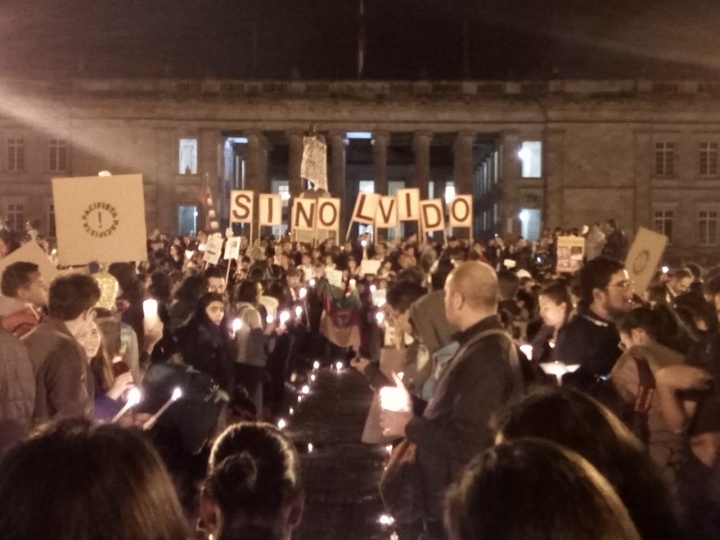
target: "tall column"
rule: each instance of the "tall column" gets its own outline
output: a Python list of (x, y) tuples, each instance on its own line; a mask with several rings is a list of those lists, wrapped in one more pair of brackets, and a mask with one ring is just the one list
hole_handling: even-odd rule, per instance
[(544, 213), (542, 220), (544, 227), (552, 229), (563, 225), (563, 197), (564, 181), (563, 177), (564, 145), (564, 130), (547, 130), (543, 143), (543, 150), (542, 173), (544, 184)]
[(290, 193), (293, 198), (299, 196), (303, 189), (301, 174), (301, 170), (303, 151), (303, 130), (292, 130), (287, 133), (289, 140), (289, 169), (288, 173), (289, 183), (289, 189)]
[(413, 146), (415, 153), (415, 187), (420, 188), (420, 199), (427, 199), (428, 195), (430, 175), (430, 143), (432, 135), (430, 132), (423, 131), (414, 133)]
[[(652, 156), (652, 138), (650, 132), (644, 131), (639, 131), (634, 134), (635, 152), (635, 216), (634, 231), (641, 227), (651, 228), (651, 163), (653, 163), (649, 156)], [(622, 223), (621, 228), (630, 229), (630, 223)]]
[[(373, 155), (374, 177), (374, 192), (381, 195), (388, 195), (389, 191), (387, 161), (388, 144), (390, 136), (389, 132), (380, 131), (373, 133)], [(383, 241), (387, 240), (387, 229), (380, 229), (375, 232), (375, 237), (377, 241)]]
[[(266, 141), (261, 131), (250, 131), (246, 133), (248, 141), (247, 145), (248, 151), (246, 170), (246, 189), (253, 190), (257, 194), (267, 192), (267, 168)], [(257, 239), (258, 231), (258, 213), (254, 211), (253, 222), (253, 235)]]
[(498, 233), (504, 237), (516, 237), (521, 234), (521, 224), (518, 217), (519, 207), (519, 185), (522, 172), (521, 161), (518, 157), (518, 152), (521, 146), (521, 139), (518, 133), (508, 132), (502, 135), (500, 166), (499, 171), (499, 187), (498, 194), (500, 227)]
[(341, 202), (341, 215), (340, 238), (344, 239), (349, 221), (349, 215), (352, 209), (347, 210), (349, 202), (345, 200), (346, 160), (346, 133), (334, 131), (329, 133), (331, 155), (331, 159), (328, 183), (328, 190), (333, 198), (340, 198)]
[[(217, 219), (219, 224), (219, 217), (222, 213), (223, 205), (227, 205), (230, 201), (225, 201), (222, 196), (222, 191), (220, 188), (219, 167), (220, 155), (220, 135), (219, 131), (211, 129), (201, 129), (199, 136), (199, 164), (200, 180), (203, 184), (207, 180), (207, 184), (213, 199)], [(210, 223), (213, 219), (209, 219), (203, 224), (206, 229), (210, 231)]]
[(178, 172), (178, 152), (177, 147), (178, 143), (177, 132), (171, 129), (157, 129), (156, 134), (157, 145), (156, 198), (157, 227), (163, 232), (172, 233), (177, 231), (178, 223), (178, 212), (176, 195), (175, 178)]
[[(476, 138), (475, 132), (460, 132), (457, 135), (454, 145), (454, 183), (455, 193), (459, 195), (473, 195), (474, 145)], [(468, 237), (470, 232), (466, 229), (458, 229), (454, 231), (455, 236)]]

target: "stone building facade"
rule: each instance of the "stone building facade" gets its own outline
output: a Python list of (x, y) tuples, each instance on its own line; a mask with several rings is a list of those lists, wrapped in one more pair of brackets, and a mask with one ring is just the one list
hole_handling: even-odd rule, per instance
[(346, 219), (359, 190), (392, 194), (399, 186), (419, 187), (424, 197), (472, 193), (475, 201), (474, 236), (537, 236), (542, 228), (569, 228), (614, 217), (629, 234), (643, 225), (669, 234), (673, 252), (711, 257), (717, 249), (720, 205), (720, 84), (707, 82), (595, 81), (505, 82), (298, 82), (151, 80), (0, 81), (0, 214), (15, 227), (30, 219), (40, 220), (44, 232), (53, 235), (51, 177), (90, 176), (106, 169), (114, 174), (143, 173), (148, 229), (187, 233), (203, 224), (194, 220), (200, 187), (206, 182), (218, 201), (221, 218), (227, 215), (227, 200), (231, 188), (281, 192), (289, 199), (306, 188), (300, 174), (303, 136), (309, 132), (324, 135), (329, 147), (329, 192), (343, 198)]

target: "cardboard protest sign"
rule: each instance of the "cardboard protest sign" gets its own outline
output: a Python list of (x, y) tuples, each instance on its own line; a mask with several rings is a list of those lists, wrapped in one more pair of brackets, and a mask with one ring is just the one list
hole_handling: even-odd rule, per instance
[(330, 268), (326, 268), (325, 273), (326, 278), (331, 286), (337, 287), (339, 288), (343, 286), (343, 275), (342, 271)]
[(301, 167), (301, 177), (306, 179), (313, 183), (314, 187), (320, 189), (327, 190), (327, 145), (317, 137), (303, 137), (304, 146)]
[(314, 230), (315, 224), (315, 216), (317, 205), (317, 199), (304, 199), (296, 198), (293, 202), (291, 221), (291, 229), (294, 231), (310, 231)]
[(233, 190), (231, 193), (230, 216), (230, 223), (252, 223), (254, 210), (254, 191), (248, 190)]
[(397, 190), (397, 213), (399, 221), (415, 221), (420, 219), (420, 190), (417, 188), (405, 188)]
[(569, 236), (567, 237), (558, 237), (557, 242), (557, 263), (556, 270), (560, 273), (574, 273), (580, 270), (582, 266), (584, 256), (585, 242), (584, 238), (580, 237)]
[(319, 198), (317, 201), (317, 209), (316, 226), (317, 230), (338, 230), (340, 225), (340, 216), (341, 200), (338, 198)]
[(449, 223), (452, 228), (459, 228), (472, 227), (473, 209), (472, 195), (457, 195), (452, 201), (449, 206), (448, 212), (449, 216)]
[(205, 248), (205, 251), (203, 257), (203, 261), (209, 264), (213, 265), (217, 265), (220, 259), (222, 253), (223, 243), (223, 239), (221, 236), (217, 236), (213, 235), (208, 238)]
[(92, 262), (110, 263), (115, 262), (147, 260), (147, 239), (145, 217), (145, 204), (142, 175), (121, 175), (104, 177), (53, 178), (52, 183), (59, 257), (61, 265), (82, 265)]
[(424, 232), (445, 231), (445, 221), (443, 203), (441, 199), (432, 199), (430, 200), (424, 200), (420, 202), (421, 216), (421, 221)]
[(360, 267), (360, 275), (377, 275), (379, 271), (382, 261), (376, 260), (362, 259)]
[(8, 266), (17, 262), (29, 262), (37, 265), (40, 273), (47, 285), (59, 274), (56, 268), (50, 261), (48, 257), (36, 242), (30, 241), (0, 260), (0, 276)]
[(225, 246), (224, 255), (224, 260), (235, 260), (239, 258), (242, 239), (241, 237), (233, 237), (228, 239)]
[(368, 193), (360, 192), (357, 197), (351, 220), (353, 222), (369, 225), (373, 224), (375, 218), (375, 214), (380, 200), (380, 195), (373, 193)]
[(668, 237), (653, 231), (644, 228), (640, 228), (637, 234), (626, 259), (625, 266), (629, 275), (629, 279), (633, 282), (635, 291), (641, 295), (645, 292), (662, 258), (668, 242)]
[(282, 224), (282, 202), (280, 194), (259, 194), (259, 226), (278, 226)]
[(375, 226), (378, 228), (392, 228), (396, 227), (398, 222), (397, 199), (391, 196), (382, 196), (379, 201), (375, 216)]

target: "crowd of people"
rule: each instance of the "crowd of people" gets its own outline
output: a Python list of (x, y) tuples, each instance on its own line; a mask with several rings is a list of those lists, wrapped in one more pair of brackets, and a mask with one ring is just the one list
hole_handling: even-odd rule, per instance
[[(317, 365), (347, 364), (364, 376), (377, 394), (378, 441), (394, 446), (379, 489), (399, 539), (493, 540), (530, 538), (637, 539), (707, 539), (720, 537), (720, 390), (714, 382), (720, 373), (720, 271), (689, 264), (659, 271), (646, 291), (636, 291), (623, 263), (628, 248), (624, 233), (611, 221), (580, 231), (546, 232), (539, 242), (469, 241), (451, 237), (441, 244), (414, 234), (395, 244), (364, 235), (351, 242), (302, 243), (289, 236), (242, 243), (239, 257), (208, 264), (205, 250), (213, 234), (171, 238), (154, 231), (148, 240), (148, 261), (60, 269), (52, 280), (33, 262), (16, 262), (5, 267), (0, 282), (0, 530), (10, 539), (289, 539), (302, 518), (304, 499), (299, 451), (278, 425)], [(562, 235), (585, 236), (585, 261), (577, 275), (558, 275), (556, 239)], [(23, 239), (0, 230), (0, 254), (6, 256), (26, 242), (39, 242), (51, 259), (55, 253), (30, 225)]]

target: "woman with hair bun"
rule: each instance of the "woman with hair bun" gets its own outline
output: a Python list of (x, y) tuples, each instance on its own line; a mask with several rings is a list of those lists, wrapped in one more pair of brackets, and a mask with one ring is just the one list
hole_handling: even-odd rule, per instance
[(300, 522), (304, 506), (304, 495), (301, 483), (299, 458), (291, 441), (272, 425), (265, 423), (253, 423), (243, 422), (228, 428), (217, 440), (211, 452), (208, 475), (202, 490), (200, 508), (200, 528), (212, 538), (219, 540), (290, 540), (293, 530)]
[(552, 442), (538, 439), (518, 439), (489, 449), (471, 462), (448, 492), (446, 510), (446, 524), (450, 540), (640, 540), (640, 536), (618, 496), (608, 482), (584, 458)]

